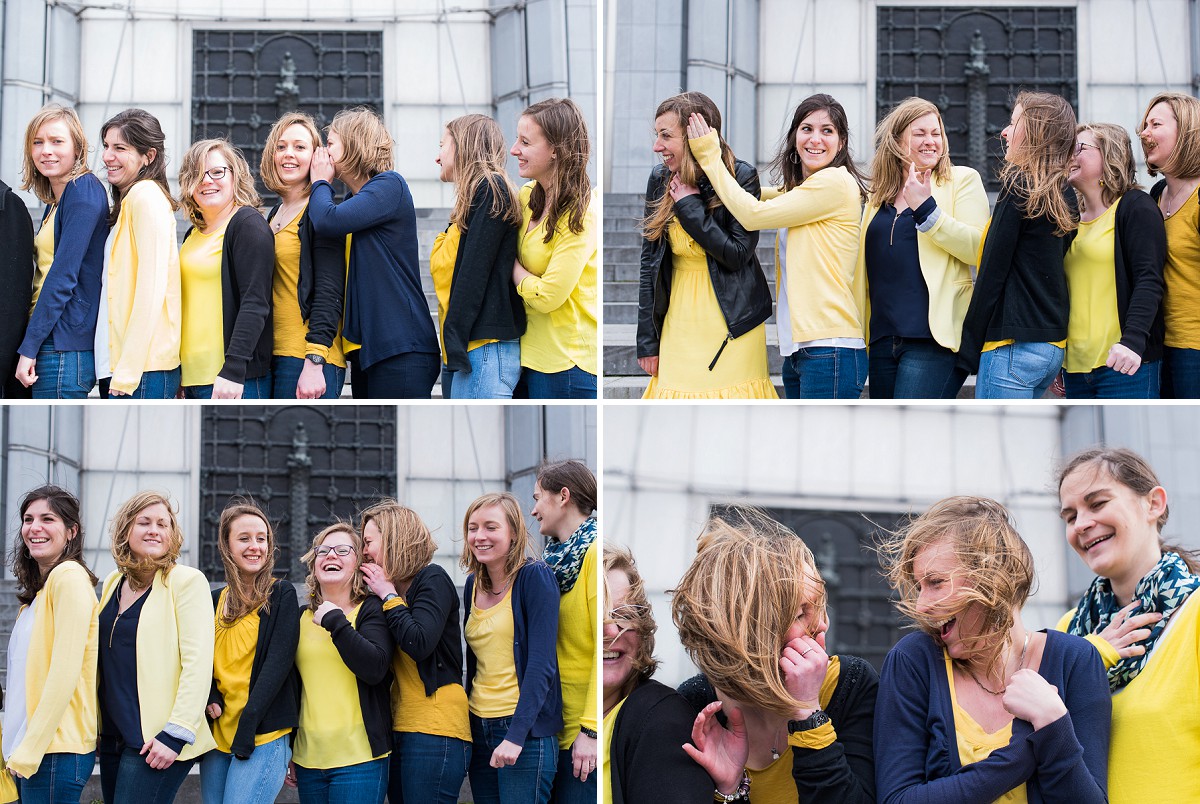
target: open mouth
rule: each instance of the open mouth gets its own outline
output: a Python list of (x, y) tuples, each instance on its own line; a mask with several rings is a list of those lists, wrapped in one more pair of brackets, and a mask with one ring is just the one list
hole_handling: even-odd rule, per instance
[(957, 617), (952, 617), (942, 622), (939, 628), (939, 635), (942, 641), (945, 642), (946, 638), (952, 631), (956, 623)]
[(608, 650), (603, 651), (602, 659), (606, 662), (617, 660), (623, 656), (624, 654), (620, 651), (608, 649)]
[(1112, 538), (1116, 534), (1110, 533), (1098, 537), (1081, 544), (1083, 551), (1088, 552), (1095, 546)]
[(51, 540), (47, 537), (30, 537), (27, 542), (31, 545), (39, 545), (47, 543)]

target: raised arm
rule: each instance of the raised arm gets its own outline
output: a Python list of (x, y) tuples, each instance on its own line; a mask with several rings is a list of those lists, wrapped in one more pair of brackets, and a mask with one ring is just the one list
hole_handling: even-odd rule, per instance
[(918, 231), (938, 247), (947, 252), (964, 264), (973, 265), (977, 263), (983, 230), (987, 223), (989, 214), (989, 206), (985, 189), (980, 174), (972, 169), (960, 166), (953, 169), (951, 188), (953, 195), (953, 216), (944, 208), (939, 205), (926, 217), (917, 223)]

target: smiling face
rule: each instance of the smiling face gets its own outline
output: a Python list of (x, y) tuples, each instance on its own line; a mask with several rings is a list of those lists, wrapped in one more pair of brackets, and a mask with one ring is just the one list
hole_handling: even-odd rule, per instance
[(612, 569), (606, 575), (611, 610), (619, 615), (615, 621), (605, 620), (603, 627), (603, 641), (602, 676), (606, 711), (617, 702), (619, 695), (634, 673), (634, 660), (640, 650), (642, 640), (631, 621), (620, 619), (621, 609), (625, 606), (630, 584), (628, 576), (623, 570)]
[(34, 134), (30, 156), (39, 173), (51, 181), (51, 184), (63, 184), (74, 169), (78, 161), (77, 148), (66, 121), (60, 118), (45, 122)]
[(821, 109), (810, 114), (802, 120), (796, 131), (795, 138), (796, 151), (801, 161), (803, 178), (807, 178), (817, 171), (830, 165), (845, 146), (828, 111)]
[(939, 116), (932, 112), (915, 120), (909, 127), (905, 135), (905, 148), (908, 152), (910, 162), (915, 163), (917, 170), (928, 170), (934, 167), (945, 151), (945, 143)]
[(524, 115), (518, 120), (516, 141), (509, 153), (518, 160), (519, 174), (522, 178), (536, 180), (541, 184), (552, 183), (554, 176), (555, 152), (543, 130), (531, 116)]
[(574, 529), (568, 530), (568, 507), (570, 503), (563, 499), (563, 494), (561, 490), (556, 493), (546, 491), (536, 480), (533, 495), (535, 502), (530, 515), (539, 522), (539, 527), (542, 534), (549, 537), (561, 540), (569, 536)]
[(1113, 478), (1107, 470), (1096, 464), (1084, 464), (1064, 477), (1060, 485), (1061, 516), (1066, 526), (1067, 541), (1094, 574), (1110, 579), (1141, 578), (1159, 560), (1160, 552), (1157, 522), (1166, 507), (1166, 494), (1159, 486), (1143, 497)]
[(913, 572), (919, 593), (915, 608), (928, 623), (939, 628), (937, 638), (953, 659), (964, 660), (972, 658), (979, 648), (975, 638), (981, 633), (985, 615), (981, 606), (974, 602), (966, 603), (965, 591), (973, 589), (949, 539), (933, 543), (916, 554), (913, 563)]
[(513, 536), (502, 506), (490, 505), (478, 509), (470, 514), (467, 525), (467, 544), (476, 560), (489, 568), (489, 572), (495, 580), (502, 574), (498, 570), (502, 568), (512, 544)]
[(1009, 161), (1014, 161), (1025, 143), (1025, 126), (1023, 118), (1023, 108), (1021, 104), (1016, 104), (1011, 113), (1009, 125), (1002, 130), (1001, 137), (1006, 146), (1005, 158)]
[[(330, 587), (350, 584), (359, 564), (359, 557), (355, 551), (354, 538), (348, 533), (340, 530), (329, 533), (317, 548), (314, 563), (314, 576), (324, 590)], [(337, 555), (338, 546), (346, 546), (350, 548), (346, 555)]]
[(364, 523), (362, 530), (364, 561), (382, 565), (383, 551), (383, 535), (373, 518)]
[(167, 555), (170, 549), (171, 531), (171, 514), (164, 503), (155, 503), (138, 511), (134, 518), (128, 540), (129, 548), (133, 556), (138, 559), (153, 560), (159, 559)]
[(125, 191), (137, 181), (141, 169), (151, 163), (155, 155), (153, 149), (146, 154), (139, 153), (136, 148), (127, 141), (120, 127), (113, 125), (104, 134), (103, 162), (105, 166), (109, 183), (120, 191)]
[(344, 148), (341, 136), (335, 129), (330, 128), (326, 136), (328, 153), (333, 164), (335, 176), (340, 176), (341, 172), (339, 164), (343, 158), (344, 154)]
[(654, 124), (655, 136), (653, 151), (661, 157), (663, 163), (672, 174), (678, 173), (683, 160), (683, 155), (688, 146), (685, 129), (678, 116), (673, 112), (668, 112), (657, 117)]
[(1103, 159), (1095, 133), (1091, 131), (1082, 131), (1077, 134), (1076, 150), (1068, 165), (1068, 180), (1075, 189), (1093, 188), (1099, 187), (1103, 169)]
[(284, 130), (276, 143), (273, 157), (274, 165), (280, 181), (287, 187), (303, 186), (309, 181), (309, 169), (315, 145), (310, 132), (304, 125), (292, 124)]
[(254, 577), (266, 565), (270, 552), (270, 548), (267, 523), (256, 515), (246, 514), (234, 520), (230, 525), (228, 546), (233, 563), (244, 577)]
[(204, 162), (204, 172), (192, 196), (206, 221), (213, 221), (228, 213), (235, 204), (235, 194), (234, 190), (235, 176), (229, 161), (219, 149), (214, 148), (206, 154)]
[(456, 151), (455, 142), (448, 130), (444, 130), (439, 145), (439, 153), (435, 161), (440, 167), (439, 177), (442, 182), (453, 182), (455, 178), (454, 162)]
[(21, 537), (30, 555), (44, 573), (55, 564), (62, 555), (69, 540), (79, 535), (76, 527), (68, 528), (62, 519), (51, 507), (47, 499), (38, 499), (30, 503), (22, 516)]
[(1147, 165), (1159, 171), (1168, 163), (1177, 141), (1179, 132), (1178, 121), (1170, 105), (1165, 102), (1160, 102), (1151, 108), (1146, 117), (1146, 124), (1138, 136), (1142, 139)]

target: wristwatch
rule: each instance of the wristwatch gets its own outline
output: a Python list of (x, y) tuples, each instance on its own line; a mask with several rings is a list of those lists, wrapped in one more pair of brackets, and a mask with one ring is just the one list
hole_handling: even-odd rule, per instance
[(597, 731), (589, 728), (585, 726), (580, 726), (579, 731), (584, 735), (592, 739), (597, 739), (598, 737)]
[(394, 592), (386, 594), (381, 602), (386, 603), (400, 596)]
[(308, 361), (316, 365), (323, 365), (327, 362), (325, 357), (314, 353), (308, 353), (305, 358)]
[(809, 717), (801, 720), (789, 720), (787, 725), (789, 734), (812, 730), (832, 721), (829, 715), (818, 706), (812, 712)]

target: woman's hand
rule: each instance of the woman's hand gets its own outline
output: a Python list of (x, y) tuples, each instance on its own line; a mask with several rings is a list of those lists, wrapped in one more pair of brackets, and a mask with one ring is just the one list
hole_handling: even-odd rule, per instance
[(677, 174), (672, 176), (668, 190), (674, 201), (678, 202), (682, 198), (692, 195), (699, 195), (699, 188), (693, 185), (684, 184)]
[(910, 163), (907, 180), (903, 188), (903, 195), (908, 206), (914, 210), (932, 196), (931, 179), (932, 170), (917, 171), (915, 163)]
[(314, 150), (310, 165), (310, 181), (315, 182), (321, 180), (332, 182), (336, 175), (336, 173), (332, 159), (329, 154), (328, 148), (324, 147), (319, 147)]
[(360, 567), (365, 583), (372, 592), (381, 599), (390, 594), (397, 594), (396, 588), (387, 576), (382, 568), (374, 563), (364, 563)]
[(1110, 348), (1109, 354), (1105, 365), (1116, 372), (1128, 375), (1135, 375), (1142, 362), (1142, 357), (1118, 342)]
[(217, 399), (242, 399), (244, 388), (243, 384), (230, 381), (219, 376), (215, 378), (213, 385), (212, 398)]
[(715, 715), (722, 707), (722, 703), (718, 701), (707, 705), (696, 717), (692, 731), (692, 744), (683, 744), (683, 750), (711, 776), (718, 791), (733, 791), (739, 786), (749, 753), (748, 737), (741, 711), (735, 707), (731, 707), (726, 711), (728, 728), (721, 726)]
[(14, 769), (8, 766), (7, 770), (12, 777), (16, 779), (23, 779), (25, 778)]
[(1140, 606), (1140, 601), (1135, 601), (1120, 610), (1113, 618), (1108, 626), (1099, 632), (1098, 636), (1110, 643), (1122, 658), (1144, 655), (1145, 649), (1144, 645), (1137, 644), (1150, 636), (1151, 631), (1150, 626), (1162, 620), (1162, 613), (1150, 612), (1131, 616), (1132, 612)]
[(802, 720), (810, 716), (815, 708), (819, 706), (819, 694), (825, 679), (829, 664), (829, 658), (825, 646), (824, 632), (819, 632), (816, 638), (804, 635), (789, 641), (783, 650), (779, 662), (784, 678), (785, 685), (792, 696), (806, 705), (804, 709), (799, 710), (793, 714), (793, 719)]
[(1067, 713), (1067, 708), (1058, 694), (1058, 690), (1035, 671), (1027, 667), (1017, 671), (1011, 678), (1003, 694), (1003, 706), (1013, 716), (1030, 722), (1036, 731), (1057, 720)]
[(659, 358), (658, 356), (639, 357), (637, 361), (642, 370), (651, 376), (658, 376)]
[(22, 355), (19, 357), (15, 375), (18, 380), (24, 387), (29, 388), (37, 381), (36, 366), (36, 360)]
[(492, 754), (489, 763), (490, 767), (499, 769), (508, 766), (514, 765), (522, 751), (522, 747), (506, 739), (499, 744)]
[(151, 740), (145, 743), (139, 753), (146, 756), (146, 762), (153, 770), (165, 770), (171, 766), (179, 754), (153, 737)]
[(340, 607), (327, 600), (321, 603), (313, 613), (313, 623), (321, 626), (323, 617), (331, 611), (336, 610), (341, 611)]
[(219, 719), (223, 710), (219, 703), (210, 703), (206, 708), (206, 713), (210, 719), (215, 720)]
[(294, 762), (289, 761), (284, 781), (287, 786), (294, 788), (297, 786), (296, 775), (296, 767)]
[(524, 267), (519, 260), (514, 260), (512, 278), (515, 286), (519, 286), (523, 280), (534, 275), (526, 269)]
[(585, 782), (590, 774), (595, 771), (597, 764), (597, 740), (579, 731), (571, 747), (572, 763), (572, 774), (582, 782)]
[(326, 383), (323, 370), (323, 366), (304, 359), (304, 365), (298, 379), (296, 387), (296, 399), (320, 399), (326, 391)]
[(697, 113), (693, 113), (688, 117), (687, 130), (687, 135), (689, 139), (696, 139), (704, 136), (712, 130), (703, 116)]

